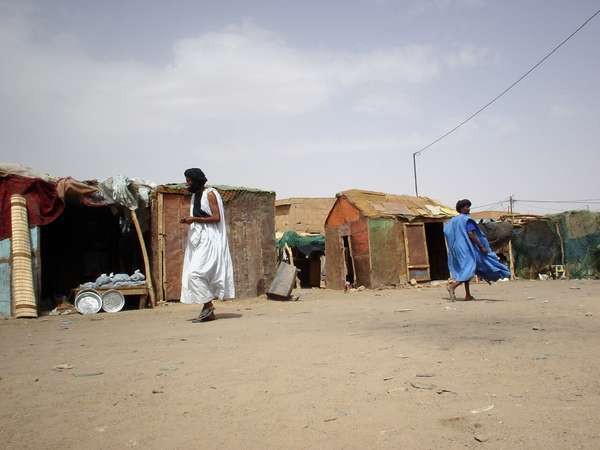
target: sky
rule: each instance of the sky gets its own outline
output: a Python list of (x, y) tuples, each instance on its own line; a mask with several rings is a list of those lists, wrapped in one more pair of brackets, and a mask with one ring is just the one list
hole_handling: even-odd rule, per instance
[[(502, 91), (599, 8), (597, 0), (425, 0), (253, 1), (63, 0), (0, 1), (0, 161), (23, 164), (53, 175), (101, 179), (120, 174), (161, 183), (180, 182), (187, 167), (202, 167), (210, 183), (256, 187), (277, 192), (277, 197), (328, 196), (353, 188), (403, 194), (414, 194), (412, 154), (448, 130)], [(600, 15), (536, 71), (490, 108), (418, 157), (419, 193), (452, 205), (460, 198), (470, 198), (476, 207), (516, 197), (516, 211), (553, 212), (573, 207), (600, 209)], [(581, 200), (599, 199), (596, 203), (527, 203), (522, 200)], [(505, 202), (483, 209), (503, 209)]]

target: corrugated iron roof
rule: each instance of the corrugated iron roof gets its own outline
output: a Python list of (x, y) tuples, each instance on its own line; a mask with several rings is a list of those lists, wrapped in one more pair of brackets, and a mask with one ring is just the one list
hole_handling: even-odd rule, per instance
[(416, 217), (446, 219), (457, 215), (455, 210), (444, 205), (437, 201), (427, 197), (418, 197), (403, 195), (399, 195), (354, 189), (340, 192), (337, 197), (343, 196), (356, 207), (367, 217), (404, 217), (408, 219), (412, 219)]
[[(220, 193), (224, 203), (226, 204), (240, 197), (256, 198), (258, 196), (275, 196), (275, 191), (268, 191), (252, 188), (223, 185), (208, 185), (208, 187), (213, 187)], [(166, 193), (185, 194), (189, 194), (186, 184), (179, 183), (177, 184), (169, 184), (157, 186), (154, 192)]]
[[(274, 191), (262, 190), (261, 189), (238, 186), (222, 185), (207, 185), (207, 187), (211, 187), (216, 189), (221, 192), (228, 191), (262, 194), (267, 194), (271, 195), (276, 193)], [(187, 184), (183, 183), (172, 183), (168, 184), (157, 186), (156, 190), (159, 192), (163, 192), (167, 193), (169, 192), (176, 193), (187, 190)]]

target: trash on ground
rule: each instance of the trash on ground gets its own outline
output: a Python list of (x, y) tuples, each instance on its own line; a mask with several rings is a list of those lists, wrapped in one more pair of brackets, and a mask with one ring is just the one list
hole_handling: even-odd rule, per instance
[(298, 269), (294, 266), (281, 261), (278, 267), (272, 283), (266, 294), (268, 299), (275, 300), (292, 300), (292, 292), (293, 288), (296, 283), (296, 277)]
[(486, 406), (479, 409), (472, 410), (471, 413), (473, 414), (477, 414), (489, 411), (495, 408), (493, 404), (490, 405)]
[(426, 390), (431, 390), (435, 389), (436, 386), (432, 384), (410, 382), (410, 384), (413, 388), (417, 389)]
[(75, 377), (79, 377), (77, 378), (84, 377), (90, 377), (99, 376), (104, 374), (104, 372), (89, 372), (87, 373), (78, 373), (72, 375)]
[(444, 393), (453, 393), (453, 391), (446, 389), (440, 389), (435, 392), (439, 395), (440, 395)]

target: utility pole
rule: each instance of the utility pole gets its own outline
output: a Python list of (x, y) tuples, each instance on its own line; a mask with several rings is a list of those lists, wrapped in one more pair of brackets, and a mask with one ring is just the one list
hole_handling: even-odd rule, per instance
[[(513, 252), (512, 245), (512, 235), (508, 244), (509, 256), (509, 260), (511, 276), (511, 280), (515, 280), (516, 276), (515, 277), (514, 262)], [(512, 193), (509, 197), (509, 213), (510, 221), (514, 229), (514, 216), (513, 218), (514, 208), (513, 210), (515, 199)]]
[(418, 197), (419, 197), (418, 189), (417, 174), (416, 155), (417, 157), (418, 152), (416, 152), (412, 154), (413, 158), (413, 166), (414, 176), (415, 192), (415, 196)]

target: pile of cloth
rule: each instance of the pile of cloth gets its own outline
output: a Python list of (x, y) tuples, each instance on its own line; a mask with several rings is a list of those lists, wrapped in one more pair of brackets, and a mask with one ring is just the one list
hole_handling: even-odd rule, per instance
[(124, 274), (125, 273), (117, 274), (112, 273), (109, 275), (103, 274), (98, 277), (95, 282), (88, 282), (80, 285), (79, 289), (96, 289), (100, 288), (105, 289), (116, 289), (129, 287), (142, 286), (146, 285), (146, 280), (145, 275), (138, 270), (136, 270), (132, 275)]

